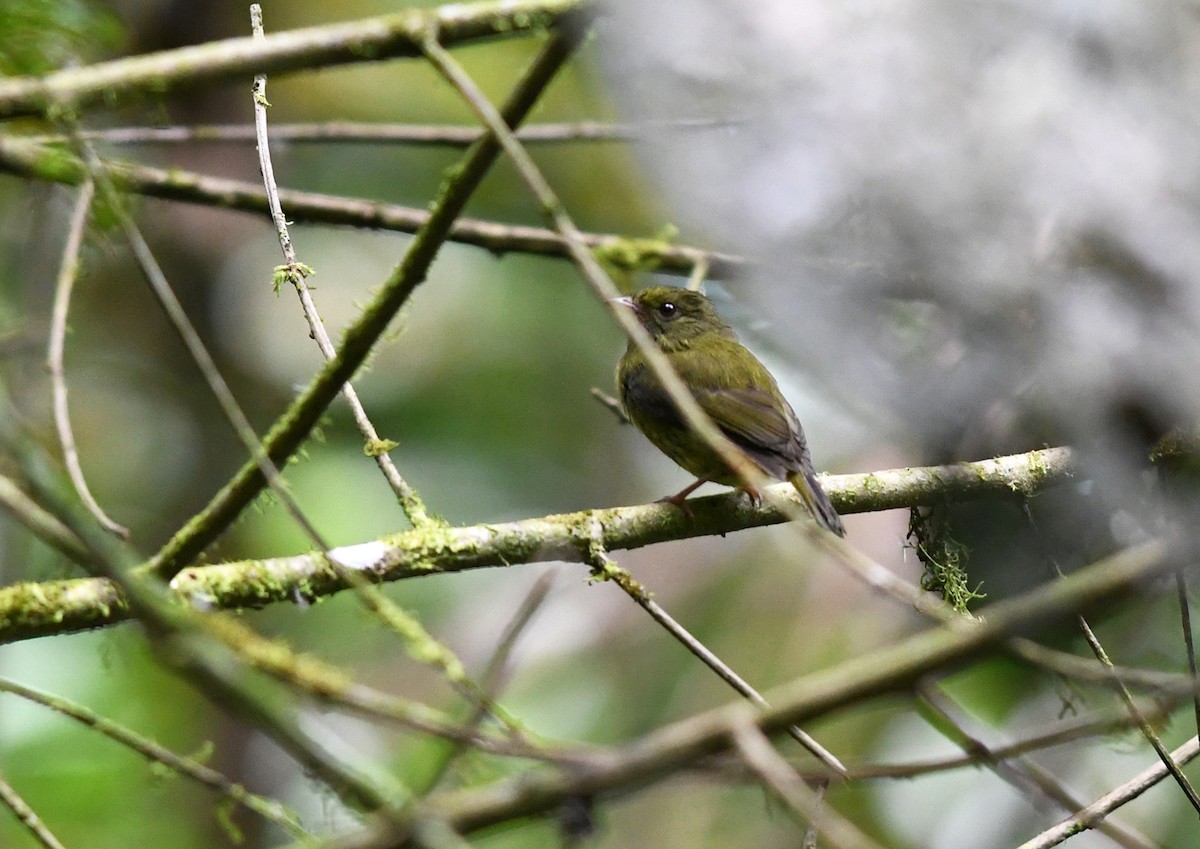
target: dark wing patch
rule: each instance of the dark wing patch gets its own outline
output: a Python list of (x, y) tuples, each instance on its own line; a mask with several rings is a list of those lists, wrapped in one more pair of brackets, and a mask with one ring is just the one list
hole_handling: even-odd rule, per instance
[(801, 460), (805, 450), (799, 430), (768, 392), (756, 388), (740, 389), (702, 390), (695, 392), (697, 402), (718, 427), (766, 471), (778, 479), (784, 479), (801, 467)]

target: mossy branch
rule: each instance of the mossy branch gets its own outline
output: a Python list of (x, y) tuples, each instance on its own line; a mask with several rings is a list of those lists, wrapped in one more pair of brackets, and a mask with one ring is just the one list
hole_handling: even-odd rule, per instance
[[(112, 179), (125, 191), (150, 197), (255, 214), (269, 214), (268, 198), (261, 184), (198, 173), (176, 168), (165, 169), (119, 160), (105, 161)], [(379, 201), (280, 188), (279, 197), (288, 212), (288, 220), (296, 223), (347, 226), (415, 234), (430, 218), (430, 210)], [(583, 241), (608, 263), (626, 272), (648, 268), (679, 275), (690, 273), (699, 262), (706, 263), (709, 279), (727, 279), (747, 265), (743, 257), (660, 240), (637, 239), (615, 234), (584, 233)], [(482, 248), (498, 256), (513, 252), (560, 257), (569, 256), (566, 240), (552, 229), (462, 217), (452, 224), (447, 240)], [(76, 186), (86, 180), (86, 170), (78, 158), (56, 147), (0, 134), (0, 171), (27, 178)]]
[[(434, 527), (411, 530), (381, 540), (296, 556), (200, 566), (183, 570), (171, 583), (178, 594), (205, 608), (239, 608), (321, 598), (348, 588), (343, 569), (352, 569), (374, 581), (392, 581), (422, 575), (554, 560), (586, 563), (595, 546), (614, 551), (687, 538), (716, 535), (785, 522), (788, 515), (768, 498), (757, 508), (740, 494), (728, 493), (689, 500), (692, 519), (671, 505), (657, 503), (547, 516), (506, 523), (453, 528)], [(824, 477), (822, 483), (841, 514), (869, 512), (942, 502), (1030, 495), (1071, 478), (1075, 467), (1071, 449), (1059, 447), (975, 462)], [(0, 643), (103, 626), (127, 619), (130, 611), (120, 593), (105, 579), (83, 579), (20, 584), (0, 589)], [(771, 493), (781, 499), (796, 499), (791, 485), (781, 484)]]
[(421, 55), (421, 40), (434, 25), (447, 45), (458, 45), (521, 32), (534, 32), (565, 23), (569, 17), (587, 15), (591, 5), (588, 0), (503, 0), (468, 4), (449, 4), (428, 10), (412, 10), (350, 22), (278, 32), (262, 39), (234, 38), (56, 71), (43, 77), (22, 77), (0, 80), (0, 117), (46, 114), (99, 102), (112, 106), (142, 95), (159, 95), (182, 86), (224, 80), (245, 80), (257, 73), (278, 74), (307, 69), (327, 68), (342, 64)]

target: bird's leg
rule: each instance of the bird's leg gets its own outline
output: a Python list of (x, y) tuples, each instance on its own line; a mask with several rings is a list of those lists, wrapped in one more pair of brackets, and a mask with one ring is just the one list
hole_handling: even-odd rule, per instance
[(701, 477), (691, 484), (675, 494), (658, 499), (658, 503), (670, 503), (682, 510), (689, 518), (692, 518), (692, 512), (690, 508), (686, 503), (687, 496), (704, 484), (711, 480), (707, 477)]

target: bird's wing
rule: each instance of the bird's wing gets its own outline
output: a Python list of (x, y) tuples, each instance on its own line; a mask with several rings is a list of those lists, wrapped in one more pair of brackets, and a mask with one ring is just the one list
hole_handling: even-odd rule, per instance
[(737, 443), (770, 450), (778, 450), (791, 441), (793, 433), (786, 416), (768, 392), (754, 388), (719, 388), (694, 390), (697, 402), (718, 427)]

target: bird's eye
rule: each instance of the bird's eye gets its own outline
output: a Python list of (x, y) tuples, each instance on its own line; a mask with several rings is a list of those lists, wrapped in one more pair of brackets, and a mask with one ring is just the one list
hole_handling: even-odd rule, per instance
[(675, 316), (678, 308), (673, 302), (664, 302), (658, 307), (658, 311), (661, 316), (665, 318), (671, 318)]

